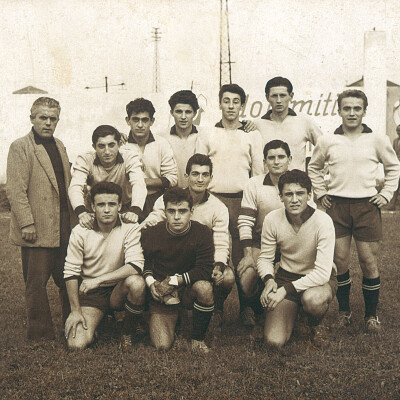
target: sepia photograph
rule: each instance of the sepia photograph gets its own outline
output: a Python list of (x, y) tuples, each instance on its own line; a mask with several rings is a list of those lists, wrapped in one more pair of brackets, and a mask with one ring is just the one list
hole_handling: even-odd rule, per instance
[(2, 89), (0, 93), (0, 328), (0, 397), (4, 399), (225, 399), (229, 400), (334, 399), (386, 400), (400, 399), (400, 304), (399, 299), (400, 207), (397, 203), (400, 178), (400, 3), (396, 0), (288, 0), (276, 3), (270, 0), (52, 0), (2, 0), (0, 38)]

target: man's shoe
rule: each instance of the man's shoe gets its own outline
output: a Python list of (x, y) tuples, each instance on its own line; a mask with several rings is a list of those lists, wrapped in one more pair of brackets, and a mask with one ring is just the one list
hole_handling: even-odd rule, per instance
[(310, 329), (311, 329), (307, 321), (307, 316), (303, 309), (301, 308), (298, 314), (296, 323), (294, 329), (299, 338), (304, 339), (308, 338), (311, 334)]
[(254, 314), (253, 310), (249, 307), (247, 307), (240, 313), (240, 317), (242, 324), (246, 327), (254, 327), (255, 325), (255, 321)]
[(136, 325), (135, 330), (135, 335), (139, 338), (143, 338), (148, 332), (148, 327), (144, 318), (141, 318)]
[(322, 325), (318, 325), (316, 326), (310, 327), (311, 334), (310, 338), (312, 343), (315, 347), (324, 347), (329, 341), (329, 334), (328, 329), (326, 326)]
[(340, 327), (346, 327), (352, 324), (352, 312), (346, 311), (339, 311), (339, 315), (337, 321), (337, 326)]
[(369, 316), (365, 318), (365, 328), (366, 332), (371, 333), (377, 333), (381, 332), (381, 323), (378, 318), (377, 316)]
[(132, 348), (132, 340), (131, 335), (123, 334), (120, 338), (120, 348), (125, 349), (127, 350)]
[(193, 352), (202, 353), (202, 354), (206, 354), (210, 352), (210, 350), (204, 341), (200, 341), (193, 339), (191, 341), (191, 347)]

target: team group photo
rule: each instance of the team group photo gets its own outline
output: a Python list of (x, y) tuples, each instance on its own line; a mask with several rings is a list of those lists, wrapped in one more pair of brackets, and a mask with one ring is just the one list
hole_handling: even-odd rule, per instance
[[(3, 328), (1, 390), (3, 398), (66, 399), (94, 398), (181, 399), (393, 399), (400, 398), (399, 361), (399, 276), (397, 260), (400, 252), (398, 229), (400, 218), (396, 207), (400, 176), (400, 85), (391, 82), (388, 40), (384, 30), (354, 27), (364, 34), (364, 47), (359, 50), (364, 59), (361, 81), (343, 84), (336, 77), (324, 83), (321, 70), (313, 78), (322, 82), (318, 101), (307, 87), (310, 73), (287, 64), (271, 50), (271, 68), (264, 66), (254, 79), (254, 62), (243, 70), (233, 43), (244, 22), (238, 22), (239, 11), (258, 20), (269, 7), (253, 0), (254, 9), (243, 9), (245, 2), (221, 0), (212, 5), (201, 5), (197, 15), (202, 20), (210, 6), (220, 29), (211, 47), (219, 48), (219, 60), (209, 80), (177, 85), (162, 69), (162, 33), (153, 26), (151, 46), (154, 52), (147, 68), (135, 74), (148, 77), (152, 89), (123, 83), (114, 86), (106, 75), (103, 87), (85, 87), (82, 99), (70, 97), (61, 89), (47, 91), (30, 86), (13, 93), (14, 116), (25, 116), (16, 135), (8, 137), (3, 148), (4, 177), (0, 187)], [(358, 5), (361, 15), (377, 7), (377, 23), (397, 8), (388, 0), (382, 9), (371, 0), (371, 4)], [(139, 2), (127, 1), (113, 9), (118, 14), (128, 3), (133, 14), (140, 15)], [(336, 16), (343, 12), (331, 3), (310, 12), (316, 16), (330, 8)], [(183, 1), (170, 0), (171, 12), (181, 16)], [(6, 5), (5, 10), (23, 20), (29, 18)], [(290, 0), (294, 19), (300, 5)], [(111, 4), (91, 8), (111, 12)], [(65, 71), (59, 71), (53, 82), (65, 78)], [(166, 17), (166, 3), (156, 10)], [(87, 10), (91, 7), (75, 2), (77, 9)], [(171, 18), (164, 29), (176, 29)], [(395, 25), (385, 27), (395, 36)], [(54, 27), (54, 39), (63, 34)], [(99, 18), (92, 14), (91, 23), (96, 24)], [(31, 12), (40, 10), (31, 2)], [(378, 55), (387, 57), (386, 65)]]

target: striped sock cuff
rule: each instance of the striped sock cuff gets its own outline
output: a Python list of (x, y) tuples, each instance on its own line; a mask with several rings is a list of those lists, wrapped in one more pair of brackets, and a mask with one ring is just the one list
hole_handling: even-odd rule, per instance
[(190, 278), (188, 273), (186, 271), (182, 276), (185, 284), (186, 286), (190, 285), (191, 281), (190, 283)]
[(127, 299), (124, 306), (126, 310), (127, 311), (136, 315), (140, 315), (144, 313), (144, 305), (136, 305), (132, 303), (128, 300)]
[(362, 284), (362, 289), (365, 290), (370, 291), (379, 290), (380, 288), (380, 277), (375, 278), (371, 279), (363, 277)]
[(212, 306), (204, 305), (203, 305), (197, 302), (194, 302), (193, 308), (199, 311), (204, 312), (213, 312), (214, 310), (214, 304), (210, 305)]
[(350, 277), (349, 270), (344, 273), (340, 275), (337, 275), (337, 279), (338, 287), (345, 286), (351, 284), (352, 282)]

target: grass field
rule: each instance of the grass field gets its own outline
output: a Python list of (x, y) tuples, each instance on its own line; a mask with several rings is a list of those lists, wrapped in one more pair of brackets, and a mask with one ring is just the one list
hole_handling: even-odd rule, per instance
[[(99, 341), (94, 347), (80, 353), (68, 352), (61, 338), (50, 342), (30, 343), (25, 338), (25, 313), (24, 290), (19, 249), (8, 244), (9, 214), (4, 212), (0, 214), (0, 276), (1, 298), (0, 399), (8, 399), (238, 399), (400, 399), (400, 308), (399, 293), (400, 271), (398, 263), (400, 255), (400, 214), (383, 214), (385, 235), (381, 248), (380, 259), (382, 282), (381, 301), (379, 316), (383, 323), (383, 333), (377, 337), (363, 333), (363, 302), (361, 292), (360, 275), (353, 248), (352, 257), (352, 269), (353, 287), (351, 300), (355, 318), (354, 324), (345, 332), (332, 328), (330, 345), (322, 349), (314, 348), (309, 342), (295, 338), (281, 352), (265, 349), (257, 338), (259, 331), (251, 335), (240, 327), (238, 319), (238, 304), (236, 292), (232, 292), (225, 306), (226, 327), (221, 335), (210, 339), (212, 352), (206, 356), (193, 355), (184, 345), (176, 346), (168, 353), (158, 353), (146, 342), (140, 343), (130, 352), (119, 350), (115, 322), (107, 321), (103, 324)], [(55, 285), (50, 281), (48, 288), (55, 324), (61, 330), (60, 312)], [(336, 300), (331, 306), (325, 321), (328, 326), (333, 325), (337, 306)]]

